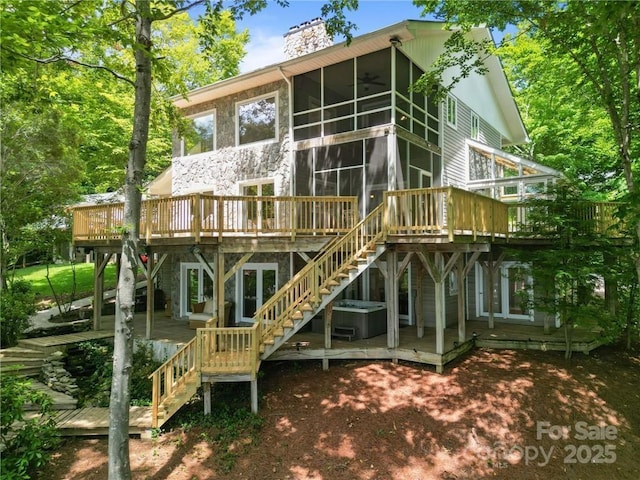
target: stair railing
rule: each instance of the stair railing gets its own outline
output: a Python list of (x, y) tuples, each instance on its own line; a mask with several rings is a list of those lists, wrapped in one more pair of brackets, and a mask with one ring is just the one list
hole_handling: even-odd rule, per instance
[(324, 251), (304, 267), (257, 311), (254, 317), (255, 321), (262, 326), (261, 343), (273, 337), (276, 331), (285, 327), (290, 320), (306, 303), (315, 304), (320, 303), (322, 289), (327, 288), (329, 280), (333, 279), (344, 267), (348, 263), (352, 261), (378, 241), (382, 239), (385, 233), (384, 212), (384, 205), (380, 204), (369, 215), (343, 236), (326, 245)]
[(170, 399), (179, 387), (186, 384), (192, 380), (192, 378), (197, 378), (198, 368), (199, 367), (197, 359), (196, 339), (195, 337), (179, 350), (161, 366), (148, 377), (152, 380), (152, 428), (158, 428), (159, 407), (167, 400)]

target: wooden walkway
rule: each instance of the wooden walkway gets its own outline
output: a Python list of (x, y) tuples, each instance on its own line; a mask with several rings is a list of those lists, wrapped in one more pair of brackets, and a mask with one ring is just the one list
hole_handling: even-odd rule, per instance
[[(109, 409), (105, 407), (89, 407), (73, 410), (61, 410), (55, 413), (54, 418), (58, 431), (61, 436), (107, 436), (109, 432)], [(130, 407), (129, 435), (146, 435), (150, 434), (152, 422), (151, 407)], [(33, 412), (26, 412), (25, 419), (34, 418), (40, 414)]]
[(80, 332), (69, 334), (49, 336), (23, 339), (19, 340), (19, 346), (26, 348), (43, 352), (49, 354), (60, 350), (64, 350), (70, 345), (86, 341), (99, 339), (114, 338), (114, 331), (93, 331)]

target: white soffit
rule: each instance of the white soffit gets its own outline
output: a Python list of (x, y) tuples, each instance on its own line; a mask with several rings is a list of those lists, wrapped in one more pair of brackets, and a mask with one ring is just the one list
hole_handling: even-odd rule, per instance
[(343, 42), (319, 51), (237, 76), (188, 92), (188, 99), (178, 95), (172, 98), (176, 107), (183, 108), (224, 97), (229, 95), (277, 81), (283, 80), (283, 74), (288, 77), (307, 72), (352, 58), (383, 49), (390, 46), (390, 38), (397, 37), (402, 42), (411, 40), (413, 35), (408, 28), (409, 21), (402, 22), (374, 32), (353, 38), (352, 42), (348, 45)]

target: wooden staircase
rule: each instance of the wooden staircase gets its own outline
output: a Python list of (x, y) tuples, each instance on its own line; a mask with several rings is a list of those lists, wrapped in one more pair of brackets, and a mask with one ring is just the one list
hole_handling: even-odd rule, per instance
[(278, 291), (256, 312), (254, 325), (248, 328), (230, 327), (198, 328), (195, 338), (150, 376), (153, 380), (152, 426), (156, 428), (162, 425), (185, 403), (191, 398), (201, 384), (202, 375), (215, 376), (222, 381), (225, 376), (229, 378), (254, 379), (261, 362), (272, 354), (332, 301), (385, 251), (384, 207), (382, 203), (351, 230), (328, 243), (319, 254)]

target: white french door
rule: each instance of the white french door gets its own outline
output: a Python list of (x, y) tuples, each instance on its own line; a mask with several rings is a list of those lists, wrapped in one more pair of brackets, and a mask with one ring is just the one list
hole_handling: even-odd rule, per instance
[(191, 313), (192, 305), (204, 301), (206, 297), (211, 297), (213, 292), (213, 280), (205, 270), (201, 264), (196, 262), (181, 263), (180, 278), (180, 316), (184, 317)]
[(278, 265), (275, 263), (259, 263), (255, 264), (245, 264), (237, 274), (238, 296), (240, 308), (236, 309), (237, 321), (252, 322), (256, 311), (277, 291), (277, 269)]
[(478, 315), (487, 316), (490, 302), (493, 302), (494, 317), (534, 320), (534, 313), (531, 307), (532, 293), (532, 280), (525, 267), (515, 262), (503, 262), (494, 278), (494, 285), (489, 284), (487, 271), (476, 264), (477, 304)]

